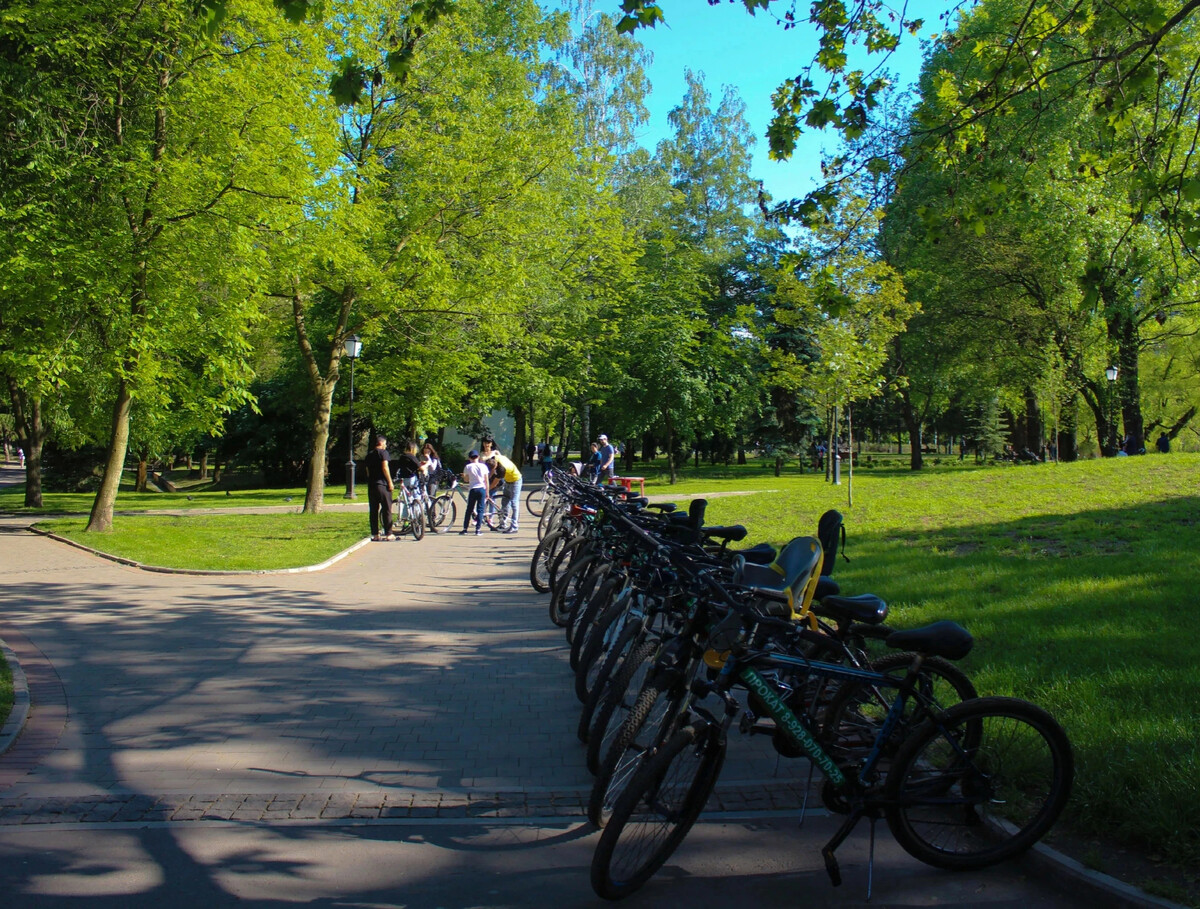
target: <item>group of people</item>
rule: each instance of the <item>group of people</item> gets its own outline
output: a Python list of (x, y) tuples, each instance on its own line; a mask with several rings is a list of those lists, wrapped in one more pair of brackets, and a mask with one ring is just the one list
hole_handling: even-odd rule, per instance
[(590, 444), (591, 452), (583, 467), (583, 476), (592, 483), (610, 483), (615, 475), (615, 459), (617, 452), (615, 447), (610, 443), (606, 434), (600, 434), (597, 441)]
[[(386, 436), (378, 435), (366, 459), (370, 530), (373, 541), (393, 541), (392, 514), (395, 483), (400, 482), (412, 489), (425, 488), (431, 498), (436, 495), (443, 464), (434, 445), (427, 440), (418, 452), (418, 443), (410, 439), (403, 443), (401, 453), (394, 460), (388, 450)], [(468, 488), (467, 509), (461, 533), (467, 533), (473, 517), (476, 534), (481, 533), (484, 505), (489, 498), (501, 497), (502, 532), (513, 534), (519, 531), (520, 499), (523, 482), (522, 474), (513, 461), (500, 452), (491, 438), (482, 440), (481, 451), (471, 450), (462, 477)]]
[(481, 444), (482, 451), (471, 450), (462, 475), (468, 486), (468, 496), (465, 518), (460, 534), (468, 534), (472, 518), (475, 523), (475, 534), (481, 534), (485, 502), (490, 498), (501, 495), (501, 532), (515, 535), (519, 529), (520, 502), (523, 480), (521, 472), (514, 462), (499, 451), (492, 439), (484, 439)]
[(432, 442), (426, 441), (418, 453), (418, 442), (409, 439), (403, 443), (401, 453), (395, 461), (395, 472), (391, 467), (392, 458), (387, 449), (387, 438), (378, 434), (373, 447), (366, 456), (369, 515), (372, 541), (390, 541), (396, 538), (392, 531), (392, 517), (394, 484), (397, 480), (413, 488), (423, 485), (430, 487), (431, 494), (436, 494), (438, 478), (443, 464)]

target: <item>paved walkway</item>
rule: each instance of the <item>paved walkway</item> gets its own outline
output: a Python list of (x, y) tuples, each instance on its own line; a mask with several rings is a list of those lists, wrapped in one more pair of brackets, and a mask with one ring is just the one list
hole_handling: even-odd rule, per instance
[[(526, 579), (535, 535), (443, 535), (367, 546), (322, 573), (208, 578), (157, 574), (124, 567), (27, 532), (20, 518), (0, 518), (0, 632), (28, 675), (34, 707), (24, 734), (0, 760), (0, 888), (3, 905), (130, 905), (318, 902), (323, 905), (595, 905), (586, 877), (595, 835), (581, 819), (590, 781), (574, 731), (578, 715), (562, 638)], [(842, 852), (847, 885), (835, 891), (824, 877), (818, 853), (834, 820), (809, 817), (810, 834), (796, 831), (807, 766), (777, 759), (768, 742), (734, 737), (720, 787), (709, 807), (714, 813), (632, 905), (659, 905), (665, 897), (704, 907), (755, 894), (769, 904), (795, 900), (798, 886), (814, 905), (858, 905), (864, 897), (866, 826)], [(901, 853), (881, 825), (874, 905), (1083, 905), (1015, 864), (970, 878), (927, 869)]]

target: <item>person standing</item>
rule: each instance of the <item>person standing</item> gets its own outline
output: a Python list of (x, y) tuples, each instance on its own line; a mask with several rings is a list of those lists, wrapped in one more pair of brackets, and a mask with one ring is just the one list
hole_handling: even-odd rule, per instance
[(520, 498), (523, 482), (523, 476), (513, 461), (505, 456), (497, 450), (492, 450), (489, 454), (492, 461), (503, 470), (504, 489), (501, 505), (501, 523), (504, 533), (513, 534), (518, 532), (520, 504)]
[(609, 442), (607, 435), (601, 433), (599, 437), (599, 466), (597, 482), (602, 483), (610, 483), (615, 475), (615, 448)]
[[(384, 436), (380, 435), (375, 438), (375, 444), (365, 459), (368, 478), (368, 494), (370, 529), (373, 541), (394, 540), (392, 532), (392, 495), (394, 488), (389, 467), (389, 454), (386, 448), (387, 441)], [(383, 535), (380, 534), (380, 512), (382, 512)]]
[(487, 465), (481, 461), (477, 451), (471, 450), (468, 455), (468, 461), (463, 472), (463, 479), (468, 483), (468, 495), (465, 520), (460, 534), (467, 534), (472, 514), (475, 516), (475, 535), (481, 534), (481, 530), (484, 500), (489, 486), (490, 471)]

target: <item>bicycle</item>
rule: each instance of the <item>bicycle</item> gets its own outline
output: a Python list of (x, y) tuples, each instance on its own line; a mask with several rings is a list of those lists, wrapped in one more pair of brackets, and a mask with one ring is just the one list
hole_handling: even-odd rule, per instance
[(426, 515), (429, 507), (422, 490), (411, 487), (407, 481), (401, 480), (395, 483), (395, 505), (397, 512), (393, 525), (397, 534), (409, 533), (419, 542), (424, 536)]

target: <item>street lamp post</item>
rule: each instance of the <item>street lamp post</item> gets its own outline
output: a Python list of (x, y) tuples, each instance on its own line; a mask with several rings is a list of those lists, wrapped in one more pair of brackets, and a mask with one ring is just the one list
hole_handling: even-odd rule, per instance
[(355, 465), (353, 447), (353, 411), (354, 389), (354, 365), (361, 352), (362, 344), (360, 337), (355, 334), (348, 337), (344, 343), (344, 350), (351, 363), (349, 402), (348, 440), (348, 459), (346, 463), (346, 490), (345, 497), (349, 499), (355, 499)]
[(1110, 456), (1115, 456), (1118, 451), (1117, 443), (1115, 397), (1116, 380), (1120, 369), (1115, 365), (1109, 365), (1105, 371), (1109, 386), (1110, 445)]

